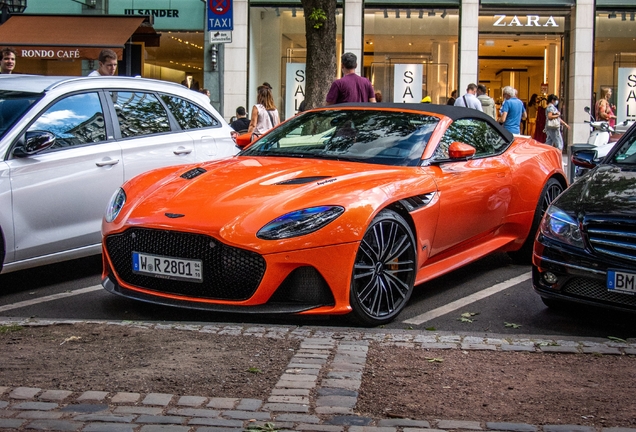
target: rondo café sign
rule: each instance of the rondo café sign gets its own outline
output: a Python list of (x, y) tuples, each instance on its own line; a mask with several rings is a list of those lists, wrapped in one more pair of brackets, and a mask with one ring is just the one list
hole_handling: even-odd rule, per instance
[[(16, 49), (18, 57), (47, 60), (60, 60), (97, 59), (102, 48), (91, 48), (87, 47), (75, 48), (45, 47), (28, 46), (26, 47), (17, 47)], [(119, 59), (121, 59), (123, 50), (120, 48), (112, 48), (117, 54)]]

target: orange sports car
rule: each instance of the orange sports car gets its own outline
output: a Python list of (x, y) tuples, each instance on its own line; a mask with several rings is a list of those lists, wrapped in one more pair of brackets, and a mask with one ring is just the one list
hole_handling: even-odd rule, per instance
[(513, 136), (483, 112), (460, 107), (410, 104), (345, 104), (312, 110), (293, 117), (243, 149), (238, 155), (222, 160), (155, 170), (131, 179), (113, 195), (103, 222), (103, 287), (110, 292), (147, 302), (206, 310), (261, 313), (348, 314), (364, 325), (379, 325), (393, 320), (407, 303), (415, 286), (498, 250), (530, 264), (534, 236), (544, 210), (567, 185), (559, 150), (524, 136)]

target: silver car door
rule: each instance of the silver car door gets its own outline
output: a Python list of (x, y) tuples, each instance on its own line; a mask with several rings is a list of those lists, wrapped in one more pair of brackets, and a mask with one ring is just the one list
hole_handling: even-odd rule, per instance
[(44, 130), (56, 134), (56, 142), (52, 148), (41, 153), (21, 158), (14, 157), (6, 161), (11, 179), (15, 233), (15, 260), (18, 261), (90, 247), (96, 248), (101, 242), (101, 220), (110, 197), (123, 181), (123, 168), (121, 150), (116, 141), (108, 141), (103, 110), (97, 91), (65, 97), (47, 108), (27, 130), (32, 131)]
[(119, 129), (116, 134), (122, 149), (124, 164), (124, 176), (126, 180), (149, 170), (166, 166), (193, 163), (197, 160), (193, 142), (190, 136), (181, 130), (173, 132), (167, 112), (163, 105), (154, 93), (135, 90), (112, 91), (108, 93), (113, 103), (114, 111)]
[(238, 148), (231, 136), (233, 129), (220, 120), (220, 115), (211, 107), (205, 109), (193, 102), (174, 95), (161, 94), (161, 97), (182, 130), (187, 131), (188, 135), (192, 138), (195, 146), (196, 156), (197, 160), (202, 161), (227, 157), (238, 153)]

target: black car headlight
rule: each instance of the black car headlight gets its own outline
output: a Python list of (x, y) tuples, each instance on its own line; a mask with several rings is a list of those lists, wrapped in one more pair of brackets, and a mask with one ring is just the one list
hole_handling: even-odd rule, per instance
[(119, 188), (112, 197), (108, 205), (106, 210), (105, 217), (106, 222), (110, 223), (114, 221), (120, 212), (124, 205), (126, 201), (126, 195), (123, 189)]
[(550, 206), (546, 212), (541, 222), (540, 231), (545, 237), (583, 249), (583, 244), (581, 232), (577, 220), (560, 209), (554, 206)]
[(270, 222), (258, 231), (257, 237), (266, 240), (272, 240), (283, 239), (305, 235), (316, 231), (333, 221), (344, 212), (344, 208), (339, 206), (319, 206), (295, 211), (284, 215)]

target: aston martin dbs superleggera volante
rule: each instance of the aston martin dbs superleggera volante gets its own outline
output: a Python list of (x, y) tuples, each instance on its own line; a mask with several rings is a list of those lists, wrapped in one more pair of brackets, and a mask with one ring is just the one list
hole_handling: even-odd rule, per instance
[(449, 106), (402, 104), (345, 104), (312, 110), (293, 117), (246, 147), (236, 156), (213, 162), (155, 170), (129, 180), (113, 196), (103, 223), (103, 287), (114, 294), (154, 303), (215, 311), (316, 314), (349, 314), (364, 325), (377, 325), (391, 321), (402, 311), (415, 286), (498, 250), (530, 264), (534, 236), (544, 210), (567, 185), (559, 151), (524, 136), (512, 136), (491, 118), (476, 110)]

